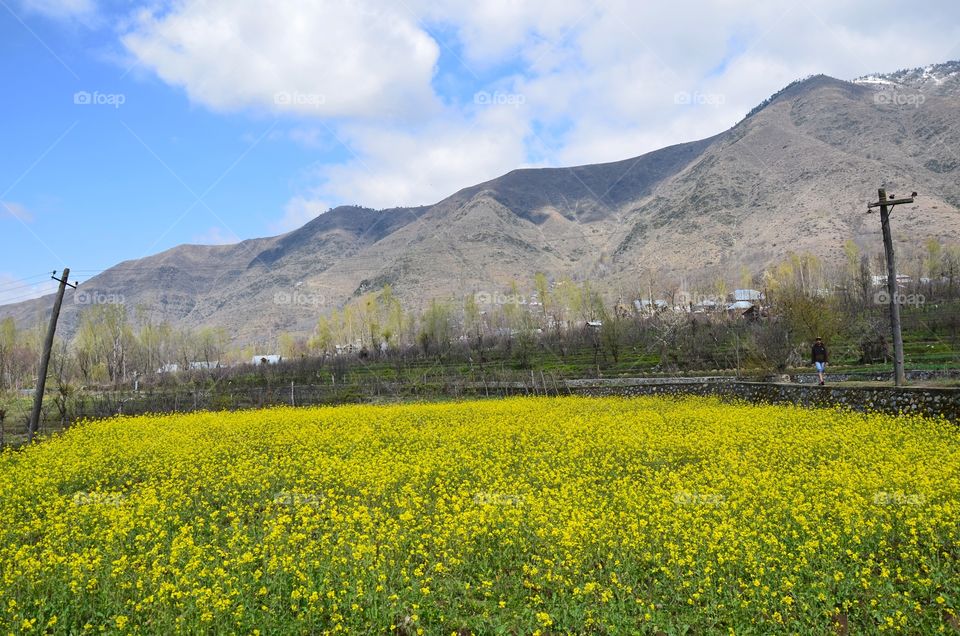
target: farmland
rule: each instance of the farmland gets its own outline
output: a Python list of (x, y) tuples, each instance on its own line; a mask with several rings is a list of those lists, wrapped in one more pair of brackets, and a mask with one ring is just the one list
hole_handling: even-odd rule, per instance
[(323, 633), (480, 634), (783, 632), (814, 634), (957, 631), (960, 606), (960, 432), (947, 421), (788, 407), (729, 404), (710, 399), (596, 399), (568, 397), (380, 406), (351, 406), (116, 418), (84, 423), (32, 447), (0, 454), (0, 628), (13, 633)]

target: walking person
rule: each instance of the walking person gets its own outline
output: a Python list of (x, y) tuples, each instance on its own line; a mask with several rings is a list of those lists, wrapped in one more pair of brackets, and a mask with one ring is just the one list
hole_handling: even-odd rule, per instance
[(829, 360), (829, 354), (827, 349), (823, 342), (821, 337), (817, 337), (813, 345), (811, 354), (812, 362), (818, 374), (820, 387), (825, 384), (825, 379), (824, 375), (826, 366)]

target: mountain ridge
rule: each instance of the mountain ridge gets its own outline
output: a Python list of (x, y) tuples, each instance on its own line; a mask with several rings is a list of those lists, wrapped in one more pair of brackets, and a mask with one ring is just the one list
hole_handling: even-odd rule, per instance
[[(181, 245), (145, 258), (121, 263), (89, 280), (80, 289), (119, 295), (153, 319), (190, 327), (224, 325), (243, 342), (266, 342), (279, 331), (308, 333), (320, 314), (388, 283), (408, 305), (423, 306), (432, 298), (461, 297), (479, 290), (496, 291), (514, 279), (529, 280), (537, 272), (592, 281), (610, 293), (630, 293), (656, 279), (658, 285), (703, 284), (746, 268), (756, 273), (791, 251), (806, 251), (840, 262), (846, 238), (866, 247), (878, 245), (878, 231), (864, 214), (865, 204), (880, 183), (922, 192), (917, 204), (897, 214), (896, 237), (905, 248), (927, 238), (933, 226), (948, 240), (960, 240), (960, 163), (950, 148), (960, 147), (956, 124), (960, 92), (953, 89), (960, 63), (948, 63), (847, 82), (819, 74), (792, 83), (772, 95), (731, 128), (709, 138), (673, 145), (621, 161), (559, 168), (524, 168), (458, 191), (432, 205), (375, 210), (358, 206), (338, 206), (288, 233), (222, 246)], [(22, 325), (38, 319), (49, 305), (49, 297), (1, 307), (0, 315), (13, 315)], [(921, 105), (880, 98), (890, 86), (909, 87), (923, 97)], [(70, 291), (63, 315), (63, 333), (70, 335), (83, 306)], [(304, 303), (278, 303), (293, 296), (313, 299)]]

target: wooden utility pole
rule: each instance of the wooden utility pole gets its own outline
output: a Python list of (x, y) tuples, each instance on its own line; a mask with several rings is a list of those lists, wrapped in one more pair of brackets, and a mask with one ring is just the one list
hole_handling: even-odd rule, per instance
[(913, 192), (911, 196), (903, 199), (896, 199), (894, 195), (887, 195), (884, 188), (879, 188), (878, 193), (878, 201), (868, 205), (868, 214), (875, 207), (879, 207), (882, 233), (888, 271), (887, 284), (891, 328), (894, 347), (894, 383), (897, 387), (905, 385), (905, 378), (903, 344), (901, 328), (898, 288), (894, 249), (889, 217), (890, 212), (895, 205), (907, 203), (913, 203), (917, 193)]
[(60, 283), (50, 320), (42, 354), (36, 386), (34, 392), (34, 403), (28, 430), (28, 441), (32, 442), (38, 429), (49, 362), (51, 355), (55, 332), (62, 304), (63, 297), (67, 286), (76, 289), (76, 284), (68, 283), (69, 267), (63, 271), (62, 278), (57, 279), (55, 270), (51, 278)]

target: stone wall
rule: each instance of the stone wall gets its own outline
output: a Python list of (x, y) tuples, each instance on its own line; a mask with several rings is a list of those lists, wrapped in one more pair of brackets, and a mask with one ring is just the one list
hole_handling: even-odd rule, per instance
[(572, 394), (593, 396), (690, 395), (712, 396), (758, 403), (786, 403), (814, 407), (828, 407), (839, 406), (861, 411), (874, 411), (894, 414), (903, 413), (919, 414), (931, 417), (943, 417), (960, 423), (960, 389), (935, 388), (851, 387), (761, 383), (703, 378), (695, 381), (671, 382), (667, 381), (640, 383), (609, 382), (604, 380), (582, 381), (568, 388)]
[[(828, 365), (826, 375), (829, 382), (864, 381), (893, 382), (893, 371), (888, 371), (867, 373), (863, 372), (833, 373)], [(960, 370), (909, 370), (906, 374), (907, 381), (954, 380), (960, 379)], [(794, 373), (789, 376), (792, 382), (805, 384), (818, 382), (818, 377), (816, 373)]]

